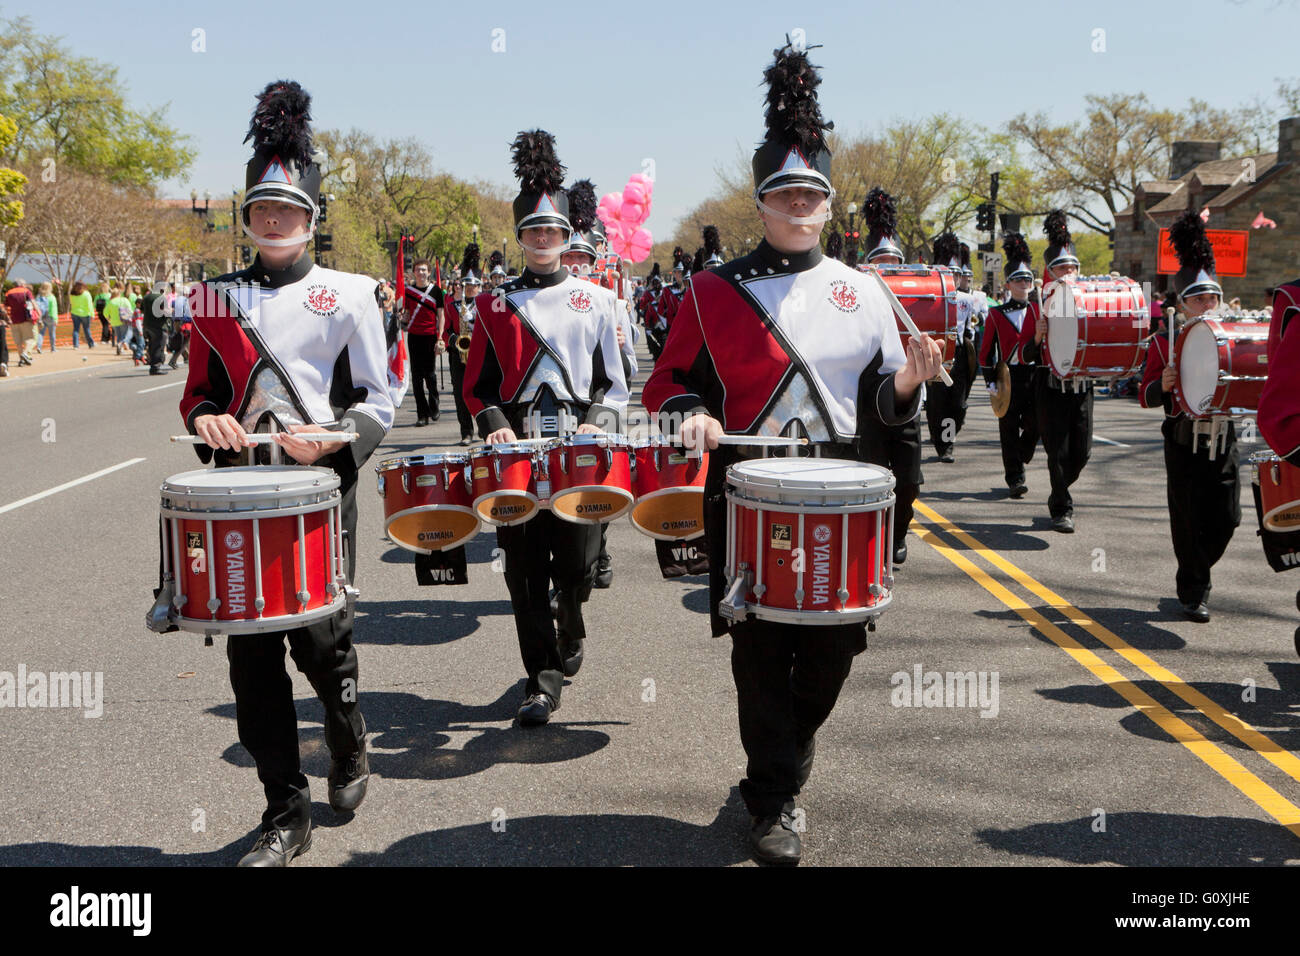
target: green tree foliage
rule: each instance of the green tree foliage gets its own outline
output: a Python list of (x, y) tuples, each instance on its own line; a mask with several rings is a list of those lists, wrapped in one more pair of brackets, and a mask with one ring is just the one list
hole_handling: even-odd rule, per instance
[[(0, 228), (14, 226), (22, 220), (24, 215), (24, 204), (20, 198), (28, 178), (18, 171), (6, 168), (0, 168)], [(0, 114), (0, 155), (5, 154), (17, 134), (16, 123)]]

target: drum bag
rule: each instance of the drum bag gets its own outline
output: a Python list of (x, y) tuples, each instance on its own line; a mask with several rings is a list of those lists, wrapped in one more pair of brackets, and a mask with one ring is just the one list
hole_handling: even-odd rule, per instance
[(466, 553), (464, 545), (451, 550), (415, 555), (415, 564), (417, 581), (420, 586), (448, 585), (468, 585)]
[(1276, 573), (1300, 567), (1300, 531), (1282, 532), (1273, 531), (1264, 527), (1263, 518), (1264, 514), (1259, 484), (1251, 482), (1259, 527), (1257, 532), (1260, 537), (1267, 561)]
[(709, 569), (706, 539), (702, 534), (691, 539), (674, 541), (655, 540), (657, 556), (662, 575), (666, 579), (690, 575), (707, 574)]

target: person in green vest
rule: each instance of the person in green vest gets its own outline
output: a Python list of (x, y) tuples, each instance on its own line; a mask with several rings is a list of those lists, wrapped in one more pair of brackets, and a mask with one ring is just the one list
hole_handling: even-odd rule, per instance
[(73, 284), (69, 300), (70, 304), (70, 313), (73, 326), (72, 339), (74, 349), (79, 349), (79, 332), (84, 332), (85, 338), (89, 348), (94, 348), (94, 340), (90, 328), (90, 319), (96, 313), (93, 298), (85, 283), (79, 280)]

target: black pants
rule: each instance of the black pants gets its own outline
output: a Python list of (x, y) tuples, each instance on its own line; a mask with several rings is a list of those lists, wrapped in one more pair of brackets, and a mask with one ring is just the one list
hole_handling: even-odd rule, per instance
[(147, 360), (151, 368), (160, 367), (163, 363), (165, 356), (165, 345), (167, 338), (165, 331), (165, 322), (161, 321), (145, 320), (144, 325), (146, 344)]
[(0, 364), (7, 365), (9, 361), (9, 352), (8, 341), (10, 334), (10, 325), (0, 325)]
[(461, 438), (474, 437), (474, 423), (473, 418), (468, 409), (463, 393), (463, 382), (465, 370), (465, 364), (461, 359), (458, 351), (454, 349), (448, 351), (454, 402), (459, 425)]
[(592, 525), (580, 525), (557, 518), (550, 511), (542, 511), (525, 523), (497, 528), (497, 540), (505, 555), (504, 574), (512, 605), (522, 660), (528, 677), (526, 694), (545, 693), (559, 701), (564, 678), (562, 661), (557, 642), (556, 621), (551, 612), (549, 590), (552, 579), (557, 587), (561, 627), (572, 640), (586, 638), (580, 605), (590, 594), (600, 542), (600, 527)]
[(920, 485), (924, 483), (921, 467), (921, 438), (919, 416), (902, 425), (879, 426), (861, 440), (861, 458), (866, 462), (890, 469), (896, 480), (895, 493), (894, 538), (893, 545), (895, 549), (902, 545), (914, 513), (914, 504), (918, 496)]
[(417, 419), (437, 418), (439, 414), (439, 399), (436, 375), (437, 366), (436, 335), (409, 334), (407, 338), (416, 404)]
[[(324, 735), (331, 754), (340, 759), (360, 750), (364, 724), (357, 703), (358, 662), (352, 643), (352, 618), (336, 616), (288, 632), (228, 636), (227, 645), (231, 682), (235, 695), (239, 741), (255, 759), (268, 804), (263, 816), (263, 825), (302, 826), (310, 819), (311, 805), (307, 779), (300, 769), (298, 733), (292, 683), (284, 665), (285, 637), (295, 666), (307, 677), (325, 709)], [(342, 496), (342, 524), (347, 533), (347, 568), (350, 581), (354, 581), (356, 529), (355, 483)]]
[(797, 780), (799, 748), (806, 745), (831, 712), (850, 670), (853, 657), (865, 649), (865, 625), (799, 626), (751, 619), (732, 628), (732, 670), (737, 692), (740, 735), (747, 757), (746, 777), (740, 782), (740, 792), (751, 814), (758, 816), (774, 815), (800, 791)]
[(964, 425), (971, 383), (965, 343), (956, 348), (950, 376), (953, 381), (952, 386), (945, 385), (941, 379), (926, 383), (926, 415), (931, 441), (938, 455), (952, 454), (956, 436)]
[(1090, 383), (1080, 392), (1058, 390), (1051, 385), (1052, 375), (1047, 369), (1039, 368), (1036, 379), (1035, 400), (1039, 428), (1047, 458), (1051, 490), (1048, 501), (1051, 518), (1073, 514), (1073, 501), (1069, 489), (1079, 476), (1089, 460), (1092, 442), (1093, 389)]
[(1176, 586), (1179, 602), (1197, 604), (1206, 599), (1211, 587), (1211, 568), (1223, 554), (1241, 520), (1238, 447), (1230, 425), (1225, 450), (1210, 461), (1205, 440), (1200, 440), (1197, 446), (1175, 442), (1170, 436), (1173, 420), (1167, 419), (1165, 425), (1164, 455), (1167, 479), (1167, 495), (1174, 552), (1177, 560)]
[(100, 313), (97, 318), (101, 324), (101, 342), (111, 344), (114, 340), (112, 327), (107, 318)]
[(1035, 404), (1035, 395), (1032, 378), (1034, 369), (1023, 366), (1014, 366), (1010, 369), (1011, 379), (1011, 400), (1006, 413), (999, 421), (999, 433), (1005, 480), (1009, 487), (1025, 483), (1025, 467), (1032, 459), (1039, 440), (1039, 427)]

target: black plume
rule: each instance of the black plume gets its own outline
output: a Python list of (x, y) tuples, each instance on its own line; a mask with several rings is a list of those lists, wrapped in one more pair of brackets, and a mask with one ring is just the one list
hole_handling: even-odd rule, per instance
[(268, 84), (259, 96), (244, 142), (253, 141), (254, 151), (266, 148), (278, 153), (283, 160), (296, 162), (303, 170), (311, 164), (313, 149), (309, 124), (311, 99), (308, 93), (295, 81), (278, 80)]
[(504, 267), (504, 256), (501, 250), (493, 250), (489, 258), (489, 266), (493, 268), (500, 266)]
[(721, 246), (719, 232), (715, 225), (706, 225), (703, 229), (703, 247), (706, 258), (716, 255), (721, 255)]
[(593, 182), (584, 178), (576, 182), (567, 190), (569, 201), (569, 220), (575, 232), (585, 234), (595, 225), (598, 203)]
[(873, 187), (867, 195), (864, 205), (864, 217), (869, 230), (881, 232), (890, 235), (896, 235), (896, 207), (894, 199), (880, 187)]
[(676, 246), (673, 251), (673, 268), (676, 269), (678, 265), (686, 266), (689, 262), (689, 257), (684, 251), (681, 246)]
[(471, 242), (465, 247), (460, 270), (461, 277), (467, 276), (472, 271), (477, 275), (479, 271), (480, 259), (480, 249), (477, 243)]
[(965, 243), (960, 243), (960, 261), (963, 268), (969, 268), (971, 262), (970, 247)]
[(774, 61), (763, 73), (768, 87), (765, 116), (767, 141), (795, 144), (807, 155), (826, 149), (824, 132), (833, 129), (833, 124), (823, 119), (817, 99), (816, 90), (821, 81), (816, 67), (809, 63), (806, 52), (794, 50), (787, 35), (786, 46), (774, 51)]
[(1187, 210), (1169, 228), (1169, 239), (1179, 261), (1184, 268), (1204, 269), (1212, 272), (1215, 267), (1213, 248), (1206, 235), (1204, 223), (1195, 211)]
[(828, 258), (839, 260), (842, 256), (844, 243), (842, 232), (835, 230), (830, 232), (826, 244), (826, 254)]
[(661, 274), (661, 270), (660, 263), (656, 261), (653, 265), (649, 278), (659, 278)]
[(550, 193), (559, 189), (563, 180), (565, 168), (561, 165), (555, 152), (554, 136), (542, 130), (519, 132), (512, 144), (512, 158), (515, 174), (524, 193)]
[(933, 264), (948, 266), (951, 261), (960, 257), (960, 242), (952, 231), (945, 231), (936, 237), (933, 246)]
[(694, 273), (704, 272), (705, 252), (702, 246), (696, 252), (690, 266), (690, 271)]
[(1003, 239), (1003, 250), (1008, 264), (1015, 265), (1022, 263), (1031, 263), (1032, 259), (1030, 250), (1025, 238), (1020, 232), (1006, 234)]
[(1058, 247), (1064, 247), (1071, 244), (1071, 236), (1066, 215), (1063, 210), (1058, 209), (1049, 213), (1045, 220), (1044, 227), (1045, 233), (1050, 243)]

